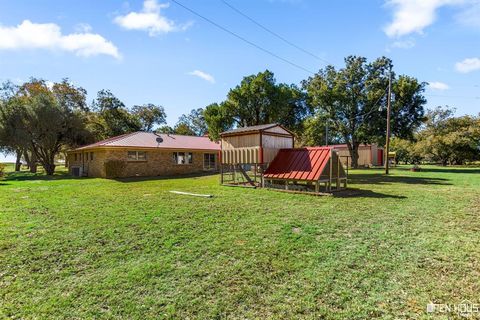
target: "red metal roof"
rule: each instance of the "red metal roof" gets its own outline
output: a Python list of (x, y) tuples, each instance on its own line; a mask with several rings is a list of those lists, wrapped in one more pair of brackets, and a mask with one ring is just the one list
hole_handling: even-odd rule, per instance
[(315, 181), (319, 179), (330, 157), (332, 148), (330, 147), (306, 147), (308, 148), (286, 149), (281, 149), (264, 173), (264, 177), (268, 179), (283, 179), (294, 180)]
[[(133, 132), (135, 133), (126, 134), (111, 138), (78, 148), (77, 150), (81, 150), (102, 147), (126, 147), (149, 148), (179, 149), (200, 150), (209, 150), (216, 151), (220, 150), (220, 144), (213, 142), (207, 137), (188, 136), (169, 134), (157, 134), (145, 132)], [(161, 143), (157, 142), (157, 138), (161, 137), (163, 140)]]
[(275, 127), (279, 127), (281, 128), (290, 134), (293, 135), (293, 133), (289, 130), (283, 126), (277, 123), (271, 123), (273, 124), (268, 124), (258, 125), (246, 127), (241, 127), (227, 131), (220, 133), (220, 136), (229, 136), (247, 133), (253, 133), (267, 130)]
[[(333, 144), (335, 145), (330, 145), (327, 147), (333, 147), (335, 149), (348, 149), (348, 148), (347, 144)], [(371, 148), (372, 146), (372, 144), (360, 144), (359, 147), (362, 148)], [(383, 147), (381, 146), (377, 146), (378, 149), (383, 149)]]

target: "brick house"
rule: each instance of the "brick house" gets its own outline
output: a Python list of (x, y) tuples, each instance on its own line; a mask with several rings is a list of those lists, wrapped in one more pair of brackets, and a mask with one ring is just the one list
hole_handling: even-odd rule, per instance
[(75, 176), (102, 177), (164, 176), (181, 174), (198, 173), (206, 171), (216, 171), (218, 167), (218, 157), (220, 149), (220, 144), (210, 141), (208, 137), (200, 137), (169, 134), (159, 134), (143, 132), (136, 132), (111, 138), (75, 149), (69, 152), (67, 156), (69, 172)]

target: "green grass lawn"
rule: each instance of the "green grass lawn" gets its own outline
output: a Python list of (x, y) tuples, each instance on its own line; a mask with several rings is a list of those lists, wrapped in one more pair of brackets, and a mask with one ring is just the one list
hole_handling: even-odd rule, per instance
[[(155, 318), (204, 319), (221, 318), (394, 319), (431, 318), (426, 312), (426, 303), (457, 303), (466, 299), (480, 304), (480, 169), (425, 166), (424, 171), (412, 173), (405, 168), (393, 169), (392, 175), (387, 177), (378, 169), (350, 171), (352, 191), (323, 197), (219, 186), (217, 176), (169, 179), (141, 179), (115, 180), (75, 178), (62, 174), (49, 178), (41, 175), (9, 174), (0, 184), (0, 318)], [(211, 199), (170, 194), (169, 190), (214, 194)]]

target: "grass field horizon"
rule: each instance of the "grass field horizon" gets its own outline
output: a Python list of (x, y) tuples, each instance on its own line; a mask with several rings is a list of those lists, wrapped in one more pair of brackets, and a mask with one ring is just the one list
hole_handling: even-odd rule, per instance
[[(371, 318), (394, 319), (432, 319), (426, 311), (427, 303), (457, 303), (467, 300), (479, 304), (480, 281), (480, 167), (423, 166), (420, 172), (409, 172), (410, 165), (394, 168), (391, 175), (385, 176), (380, 169), (350, 170), (349, 191), (322, 197), (284, 193), (270, 190), (221, 187), (217, 175), (195, 177), (118, 179), (72, 178), (62, 171), (50, 178), (42, 174), (13, 173), (10, 166), (6, 177), (0, 180), (0, 318), (201, 318), (283, 318), (362, 319)], [(211, 199), (170, 194), (171, 190), (213, 194)]]

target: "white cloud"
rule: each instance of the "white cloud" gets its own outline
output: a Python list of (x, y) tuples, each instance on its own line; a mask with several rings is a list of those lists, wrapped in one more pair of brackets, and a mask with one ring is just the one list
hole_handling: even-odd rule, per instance
[(87, 23), (80, 23), (75, 26), (75, 31), (81, 33), (88, 33), (92, 31), (92, 26)]
[(434, 82), (429, 82), (428, 87), (433, 90), (439, 90), (441, 91), (450, 89), (449, 88), (449, 86), (443, 82), (433, 81)]
[(73, 53), (77, 55), (86, 57), (103, 54), (112, 56), (119, 59), (120, 55), (117, 47), (111, 42), (100, 35), (84, 31), (65, 35), (62, 35), (60, 27), (53, 23), (33, 23), (29, 20), (25, 20), (17, 26), (9, 27), (0, 26), (0, 50), (33, 49), (40, 49), (61, 50)]
[(456, 63), (455, 65), (455, 69), (459, 72), (464, 73), (468, 73), (473, 71), (480, 70), (480, 58), (468, 58)]
[(133, 11), (125, 15), (115, 17), (114, 22), (127, 30), (137, 30), (148, 31), (150, 36), (154, 36), (161, 34), (187, 29), (192, 24), (190, 23), (179, 26), (174, 22), (161, 14), (161, 10), (169, 7), (168, 3), (160, 4), (155, 0), (145, 0), (141, 12), (135, 12)]
[(194, 70), (194, 71), (187, 73), (190, 75), (196, 76), (202, 79), (211, 83), (215, 83), (215, 80), (213, 76), (205, 72), (198, 70)]
[(392, 43), (391, 47), (395, 48), (408, 49), (409, 49), (415, 46), (415, 41), (412, 39), (408, 39), (404, 40), (399, 40)]
[(471, 4), (472, 5), (468, 6), (456, 16), (456, 19), (460, 24), (476, 28), (480, 27), (480, 1), (478, 0), (470, 0)]
[(436, 18), (436, 12), (440, 7), (448, 5), (461, 4), (469, 0), (387, 0), (387, 5), (394, 8), (393, 21), (383, 29), (388, 37), (398, 37), (413, 33), (422, 33), (424, 28), (426, 28), (434, 22)]
[(385, 0), (387, 6), (393, 8), (393, 21), (384, 28), (384, 32), (390, 37), (400, 37), (408, 34), (415, 33), (422, 34), (424, 29), (435, 22), (436, 18), (436, 14), (439, 9), (446, 6), (455, 7), (459, 12), (454, 16), (457, 23), (462, 25), (476, 28), (480, 27), (480, 0)]

